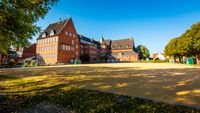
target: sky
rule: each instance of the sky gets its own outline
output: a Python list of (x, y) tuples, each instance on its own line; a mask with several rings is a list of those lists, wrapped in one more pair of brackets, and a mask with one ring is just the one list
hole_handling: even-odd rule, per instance
[[(78, 33), (90, 38), (98, 40), (103, 36), (105, 40), (106, 39), (114, 39), (112, 40), (134, 37), (135, 43), (136, 46), (141, 45), (145, 45), (150, 51), (151, 55), (154, 53), (159, 53), (164, 51), (165, 46), (172, 38), (180, 36), (183, 33), (188, 29), (189, 29), (191, 25), (196, 23), (200, 21), (200, 0), (60, 0), (53, 6), (44, 19), (40, 19), (37, 23), (43, 30), (51, 23), (57, 22), (60, 18), (63, 19), (72, 18)], [(36, 37), (32, 38), (32, 42), (36, 42)]]

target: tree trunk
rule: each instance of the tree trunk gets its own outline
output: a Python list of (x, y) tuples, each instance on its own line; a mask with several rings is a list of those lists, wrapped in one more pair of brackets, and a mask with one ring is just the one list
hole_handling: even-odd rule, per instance
[(199, 66), (200, 63), (200, 55), (196, 57), (196, 62)]

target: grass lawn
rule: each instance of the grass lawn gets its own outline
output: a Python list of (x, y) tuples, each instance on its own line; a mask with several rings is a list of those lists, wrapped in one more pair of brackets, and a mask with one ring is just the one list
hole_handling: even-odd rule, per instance
[[(52, 112), (105, 112), (148, 112), (166, 113), (193, 112), (200, 112), (198, 109), (179, 105), (174, 105), (178, 103), (193, 106), (198, 106), (200, 103), (199, 97), (200, 97), (199, 75), (200, 69), (197, 67), (185, 66), (187, 65), (168, 64), (125, 63), (121, 64), (96, 64), (90, 65), (68, 66), (40, 68), (18, 69), (14, 69), (0, 70), (0, 113), (19, 112), (23, 113), (27, 112), (30, 113), (38, 109), (37, 113), (44, 112), (46, 108)], [(156, 102), (148, 99), (152, 99), (158, 101), (163, 101), (169, 103), (175, 103), (173, 104), (168, 104), (160, 102)], [(130, 96), (122, 96), (121, 94), (126, 95)], [(149, 98), (147, 99), (141, 99), (143, 98)]]

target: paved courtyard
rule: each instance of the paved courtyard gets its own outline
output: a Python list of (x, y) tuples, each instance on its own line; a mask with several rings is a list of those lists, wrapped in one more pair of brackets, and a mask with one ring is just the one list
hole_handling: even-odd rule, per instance
[[(117, 93), (127, 95), (145, 98), (151, 99), (159, 101), (164, 101), (170, 103), (175, 103), (188, 105), (193, 106), (200, 106), (200, 68), (193, 66), (179, 64), (157, 63), (115, 63), (111, 64), (95, 64), (75, 65), (71, 65), (51, 67), (28, 68), (24, 69), (14, 69), (0, 70), (0, 80), (4, 81), (2, 76), (13, 76), (18, 78), (22, 78), (28, 81), (34, 80), (38, 80), (38, 83), (33, 82), (28, 84), (36, 86), (38, 85), (42, 86), (44, 83), (52, 86), (58, 84), (65, 84), (76, 87), (86, 88), (99, 90)], [(29, 89), (23, 89), (22, 87), (21, 91), (24, 92)], [(16, 87), (12, 85), (12, 86), (6, 85), (14, 89)], [(12, 91), (7, 91), (7, 93), (14, 93), (13, 89)], [(6, 83), (1, 82), (0, 85), (5, 85)]]

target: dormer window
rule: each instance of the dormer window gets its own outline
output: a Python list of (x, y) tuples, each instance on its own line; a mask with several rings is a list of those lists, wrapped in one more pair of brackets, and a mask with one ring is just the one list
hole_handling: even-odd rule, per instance
[(127, 45), (127, 48), (129, 48), (129, 45)]
[(46, 31), (45, 33), (44, 31), (42, 34), (42, 37), (46, 37), (47, 35)]
[(55, 34), (55, 30), (51, 30), (50, 32), (50, 36), (56, 35)]

